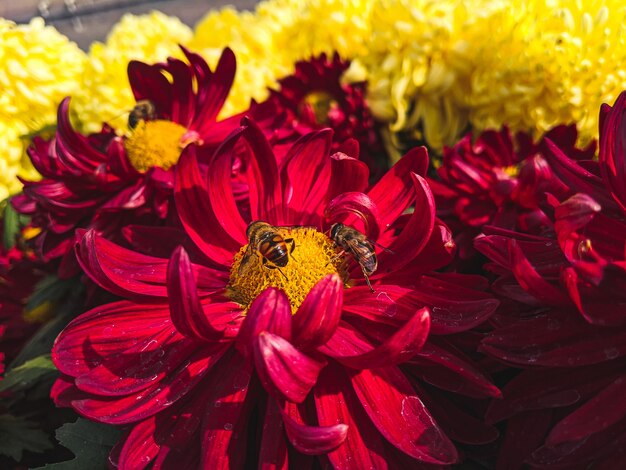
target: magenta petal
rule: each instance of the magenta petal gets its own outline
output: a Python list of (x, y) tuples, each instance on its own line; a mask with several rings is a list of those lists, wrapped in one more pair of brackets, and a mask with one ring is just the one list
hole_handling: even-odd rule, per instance
[(283, 415), (285, 429), (290, 442), (299, 452), (309, 455), (318, 455), (330, 452), (339, 446), (345, 441), (348, 431), (348, 426), (345, 424), (337, 424), (329, 426), (310, 426), (299, 422), (290, 416), (290, 412), (294, 407), (294, 405), (287, 404), (286, 411)]
[(249, 145), (247, 165), (247, 180), (249, 187), (249, 195), (252, 220), (265, 220), (277, 225), (284, 225), (282, 186), (280, 181), (276, 159), (270, 144), (262, 131), (254, 121), (244, 116), (241, 125), (245, 128), (244, 136)]
[(86, 392), (104, 396), (120, 396), (138, 392), (152, 385), (174, 370), (189, 357), (193, 354), (196, 348), (194, 344), (184, 340), (173, 327), (152, 336), (148, 342), (138, 341), (136, 345), (125, 350), (122, 354), (109, 356), (103, 359), (101, 364), (95, 367), (86, 373), (76, 377), (75, 383), (78, 388)]
[(331, 155), (331, 175), (329, 193), (330, 199), (340, 194), (348, 192), (364, 192), (368, 186), (369, 173), (369, 169), (365, 163), (342, 152), (338, 152)]
[(232, 190), (232, 186), (224, 183), (230, 181), (232, 172), (234, 150), (245, 128), (239, 127), (232, 132), (222, 143), (215, 152), (209, 164), (207, 172), (207, 183), (206, 187), (215, 216), (220, 226), (243, 246), (247, 242), (246, 233), (247, 224), (241, 216)]
[(315, 402), (319, 426), (334, 426), (338, 424), (344, 424), (348, 426), (347, 438), (341, 446), (326, 455), (334, 468), (340, 470), (386, 469), (385, 444), (381, 436), (364, 412), (345, 377), (344, 372), (337, 367), (329, 367), (321, 374), (317, 385), (314, 389)]
[(224, 48), (214, 72), (210, 74), (210, 70), (203, 59), (199, 55), (190, 52), (183, 47), (183, 51), (194, 69), (198, 82), (198, 99), (199, 103), (194, 121), (202, 126), (199, 132), (203, 133), (208, 131), (213, 123), (227, 98), (234, 80), (236, 71), (236, 62), (235, 55), (229, 47)]
[(553, 286), (540, 275), (529, 262), (522, 250), (515, 240), (510, 240), (508, 244), (511, 256), (512, 269), (517, 281), (524, 290), (539, 300), (547, 305), (557, 306), (570, 304), (568, 297), (558, 288)]
[(440, 347), (428, 341), (415, 359), (417, 375), (422, 377), (425, 381), (440, 388), (454, 392), (478, 398), (489, 397), (501, 397), (501, 392), (491, 381), (488, 376), (473, 365), (471, 359), (467, 358), (459, 351), (455, 350), (452, 346), (445, 343)]
[(346, 340), (349, 341), (351, 337), (344, 334), (348, 329), (337, 329), (337, 336), (330, 339), (326, 345), (319, 347), (320, 351), (334, 358), (346, 366), (357, 369), (373, 369), (405, 361), (416, 354), (422, 347), (427, 339), (430, 328), (430, 313), (428, 308), (421, 308), (404, 325), (377, 347), (361, 354), (353, 355), (342, 355), (340, 352)]
[(166, 260), (141, 254), (124, 248), (96, 235), (95, 231), (91, 230), (85, 233), (78, 243), (77, 252), (79, 263), (86, 273), (97, 283), (102, 287), (117, 295), (124, 297), (142, 298), (149, 297), (166, 297), (165, 276)]
[(200, 350), (179, 366), (163, 379), (153, 386), (134, 394), (123, 397), (97, 397), (92, 395), (88, 398), (72, 401), (72, 406), (80, 413), (92, 419), (109, 424), (126, 424), (142, 420), (167, 408), (183, 396), (187, 395), (222, 356), (229, 345), (218, 344), (215, 348)]
[(168, 265), (167, 276), (167, 288), (172, 320), (177, 330), (187, 337), (210, 341), (218, 341), (223, 337), (222, 333), (214, 329), (206, 317), (199, 298), (195, 279), (191, 263), (187, 254), (183, 247), (179, 246), (173, 253)]
[(165, 332), (173, 330), (167, 305), (136, 304), (128, 301), (121, 301), (94, 308), (73, 320), (58, 336), (52, 349), (52, 358), (56, 366), (61, 372), (74, 377), (87, 373), (102, 362), (102, 358), (122, 354), (127, 350), (142, 344), (148, 347), (157, 343), (152, 339)]
[(158, 454), (160, 446), (155, 442), (154, 435), (156, 418), (153, 416), (135, 425), (124, 440), (117, 463), (119, 468), (128, 468), (141, 469), (148, 465)]
[(288, 299), (285, 293), (281, 290), (274, 288), (269, 288), (265, 290), (254, 299), (246, 316), (241, 325), (236, 341), (235, 346), (242, 355), (247, 358), (252, 356), (256, 339), (261, 332), (265, 331), (279, 336), (287, 340), (291, 340), (292, 320), (291, 307)]
[(411, 150), (394, 165), (368, 193), (370, 197), (378, 207), (387, 208), (381, 221), (381, 226), (386, 227), (394, 222), (414, 200), (414, 188), (411, 174), (424, 175), (428, 166), (428, 157), (427, 150), (423, 147), (418, 147)]
[(624, 114), (626, 98), (626, 93), (622, 92), (615, 102), (612, 108), (604, 108), (605, 114), (602, 128), (599, 157), (600, 163), (600, 168), (603, 179), (616, 202), (626, 211), (626, 155), (624, 151), (625, 141), (625, 133), (626, 121), (624, 118)]
[(626, 391), (626, 380), (620, 377), (582, 406), (555, 425), (546, 440), (546, 445), (552, 447), (570, 441), (578, 441), (598, 432), (602, 431), (626, 416), (626, 402), (624, 398)]
[(265, 414), (261, 439), (259, 461), (258, 469), (263, 470), (288, 470), (289, 465), (288, 463), (287, 446), (284, 434), (284, 430), (282, 413), (275, 400), (269, 399), (266, 406)]
[(359, 229), (362, 223), (364, 227), (364, 232), (370, 239), (377, 240), (381, 230), (381, 216), (377, 206), (367, 194), (356, 192), (347, 192), (336, 196), (328, 205), (325, 212), (325, 217), (332, 222), (339, 220), (343, 216), (347, 215), (351, 216), (345, 220), (345, 224)]
[(319, 374), (326, 364), (303, 354), (286, 340), (276, 335), (266, 332), (260, 332), (254, 343), (254, 356), (257, 373), (265, 389), (279, 400), (285, 399), (297, 403), (304, 401), (307, 395), (316, 382)]
[(411, 456), (425, 463), (440, 464), (452, 464), (458, 460), (457, 450), (436, 423), (401, 371), (396, 367), (391, 367), (363, 370), (352, 375), (352, 383), (359, 399), (365, 410), (376, 427), (387, 440), (396, 447)]
[(327, 201), (330, 176), (330, 161), (329, 157), (332, 140), (332, 131), (328, 128), (303, 135), (290, 148), (285, 157), (281, 173), (284, 189), (283, 195), (284, 199), (283, 204), (289, 208), (289, 216), (285, 224), (319, 224), (323, 210), (323, 206)]
[[(251, 372), (250, 366), (237, 354), (227, 356), (223, 362), (219, 365), (219, 369), (212, 372), (209, 382), (205, 384), (203, 388), (206, 405), (202, 426), (201, 446), (202, 452), (202, 468), (220, 470), (227, 470), (243, 468), (246, 458), (247, 415), (249, 406), (247, 402)], [(246, 380), (241, 379), (246, 376)]]
[(334, 333), (340, 320), (343, 301), (343, 284), (338, 274), (329, 274), (317, 283), (306, 296), (293, 319), (293, 337), (292, 341), (295, 346), (302, 350), (312, 349), (325, 343)]
[(235, 254), (241, 246), (218, 222), (204, 181), (200, 173), (195, 153), (195, 146), (189, 145), (183, 152), (176, 167), (174, 196), (179, 217), (187, 233), (205, 256), (219, 264), (229, 266)]
[(415, 208), (407, 223), (398, 236), (388, 241), (386, 237), (381, 237), (380, 243), (390, 248), (393, 252), (383, 251), (379, 257), (379, 269), (381, 273), (398, 270), (416, 257), (427, 244), (432, 234), (435, 223), (435, 204), (434, 197), (425, 179), (415, 173), (411, 173), (411, 180), (415, 190)]

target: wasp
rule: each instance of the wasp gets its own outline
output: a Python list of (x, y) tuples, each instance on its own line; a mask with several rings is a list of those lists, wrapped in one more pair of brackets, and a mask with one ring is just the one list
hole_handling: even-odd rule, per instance
[[(374, 293), (369, 277), (377, 270), (378, 262), (375, 250), (374, 245), (380, 246), (367, 238), (363, 233), (349, 226), (340, 223), (336, 223), (331, 226), (330, 233), (330, 238), (343, 250), (334, 258), (336, 259), (346, 253), (350, 253), (361, 268), (366, 282), (372, 293)], [(384, 250), (393, 253), (391, 250), (381, 246)]]
[(145, 99), (143, 100), (139, 100), (134, 107), (130, 112), (128, 118), (128, 126), (130, 129), (134, 129), (140, 121), (152, 120), (156, 119), (156, 107), (154, 103), (149, 100)]
[(296, 246), (295, 242), (293, 238), (284, 238), (278, 231), (280, 227), (275, 227), (265, 222), (259, 221), (253, 221), (247, 226), (246, 235), (248, 239), (248, 247), (243, 257), (239, 267), (239, 275), (243, 271), (243, 267), (248, 263), (249, 259), (255, 252), (261, 259), (262, 265), (269, 269), (277, 269), (286, 279), (286, 276), (280, 268), (285, 267)]

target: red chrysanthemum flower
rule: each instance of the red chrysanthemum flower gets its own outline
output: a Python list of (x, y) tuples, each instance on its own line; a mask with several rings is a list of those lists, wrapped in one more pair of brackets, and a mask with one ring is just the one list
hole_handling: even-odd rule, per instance
[(359, 158), (378, 174), (387, 164), (386, 153), (376, 130), (376, 124), (366, 101), (366, 82), (343, 83), (342, 78), (351, 63), (340, 58), (339, 54), (335, 53), (331, 60), (324, 54), (306, 61), (296, 62), (294, 74), (279, 80), (280, 90), (270, 90), (268, 101), (276, 109), (287, 113), (286, 123), (301, 135), (326, 127), (332, 128), (334, 132), (333, 150), (337, 151), (342, 143), (349, 139), (356, 139), (360, 145), (360, 153)]
[(626, 389), (626, 153), (624, 145), (626, 126), (626, 93), (622, 93), (613, 107), (603, 107), (599, 161), (577, 161), (569, 157), (556, 145), (548, 141), (546, 157), (553, 171), (569, 189), (564, 201), (548, 194), (548, 200), (553, 210), (548, 212), (554, 231), (548, 236), (534, 236), (512, 232), (492, 230), (476, 241), (477, 248), (494, 262), (493, 268), (500, 276), (494, 287), (496, 292), (518, 302), (492, 318), (495, 328), (483, 341), (483, 350), (503, 361), (528, 369), (516, 376), (503, 390), (504, 400), (494, 402), (488, 414), (489, 421), (508, 419), (507, 433), (500, 459), (501, 468), (519, 468), (523, 461), (540, 468), (622, 468), (626, 463), (626, 407), (623, 399)]
[[(375, 186), (368, 189), (367, 165), (343, 153), (330, 154), (332, 133), (326, 129), (305, 136), (292, 146), (279, 164), (259, 127), (246, 119), (211, 158), (205, 179), (197, 166), (199, 147), (187, 147), (176, 169), (174, 197), (184, 233), (169, 229), (169, 236), (157, 238), (158, 228), (138, 233), (158, 253), (173, 252), (169, 259), (144, 255), (119, 246), (88, 230), (78, 244), (79, 262), (95, 283), (126, 299), (98, 307), (76, 319), (57, 337), (52, 358), (62, 374), (52, 391), (57, 404), (72, 407), (87, 418), (127, 427), (127, 434), (114, 450), (111, 459), (119, 468), (238, 468), (246, 465), (306, 469), (318, 454), (336, 468), (405, 468), (424, 463), (443, 464), (457, 462), (458, 452), (430, 413), (416, 387), (425, 382), (450, 384), (450, 375), (457, 375), (456, 389), (471, 396), (496, 396), (499, 392), (470, 360), (448, 343), (427, 338), (469, 330), (489, 317), (498, 303), (475, 286), (478, 280), (457, 275), (426, 274), (450, 261), (453, 248), (448, 230), (435, 219), (432, 193), (423, 178), (429, 159), (423, 147), (409, 152)], [(377, 249), (378, 269), (371, 277), (375, 293), (369, 290), (359, 265), (340, 254), (327, 234), (331, 223), (341, 220), (394, 252)], [(243, 218), (229, 182), (235, 145), (245, 144), (245, 161), (250, 219)], [(247, 228), (252, 219), (270, 224), (273, 244), (248, 247)], [(256, 250), (266, 254), (282, 239), (290, 252), (286, 263), (268, 266)], [(397, 365), (417, 355), (415, 362), (403, 370)], [(443, 415), (445, 406), (430, 395)]]
[(190, 144), (200, 144), (214, 149), (238, 124), (240, 116), (217, 122), (216, 118), (229, 92), (235, 73), (235, 56), (229, 49), (225, 49), (214, 73), (201, 57), (182, 48), (189, 63), (170, 58), (166, 63), (151, 65), (132, 60), (128, 68), (129, 80), (141, 114), (131, 110), (132, 129), (122, 138), (107, 124), (100, 133), (88, 136), (81, 135), (72, 128), (69, 117), (69, 97), (61, 103), (58, 113), (58, 131), (50, 142), (37, 137), (28, 152), (34, 166), (44, 176), (41, 181), (25, 182), (23, 194), (13, 198), (13, 205), (22, 213), (32, 216), (33, 224), (43, 230), (35, 241), (44, 261), (62, 258), (60, 274), (67, 277), (77, 272), (72, 245), (76, 227), (89, 228), (106, 237), (121, 242), (121, 227), (132, 223), (159, 224), (168, 217), (173, 185), (173, 167), (177, 162), (183, 148)]
[(583, 150), (576, 149), (577, 132), (575, 126), (558, 126), (547, 133), (538, 144), (534, 144), (528, 134), (518, 133), (514, 141), (507, 127), (497, 131), (491, 130), (483, 132), (474, 143), (472, 133), (468, 134), (453, 147), (444, 149), (442, 164), (437, 170), (438, 180), (428, 180), (436, 197), (438, 214), (453, 230), (461, 259), (467, 259), (473, 254), (472, 239), (487, 225), (529, 233), (539, 234), (545, 231), (550, 224), (540, 208), (545, 192), (560, 195), (567, 193), (567, 189), (553, 173), (545, 158), (547, 138), (557, 144), (564, 152), (578, 160), (593, 158), (596, 146), (594, 142)]

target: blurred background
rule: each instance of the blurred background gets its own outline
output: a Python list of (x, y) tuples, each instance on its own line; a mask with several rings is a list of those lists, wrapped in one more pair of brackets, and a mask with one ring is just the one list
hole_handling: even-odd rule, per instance
[(92, 42), (96, 40), (103, 41), (113, 25), (121, 18), (124, 13), (143, 14), (154, 10), (158, 10), (168, 15), (176, 16), (191, 27), (206, 14), (209, 9), (232, 5), (239, 9), (253, 9), (258, 0), (0, 0), (0, 16), (18, 23), (27, 23), (35, 16), (42, 16), (46, 21), (79, 45), (83, 50), (87, 50)]

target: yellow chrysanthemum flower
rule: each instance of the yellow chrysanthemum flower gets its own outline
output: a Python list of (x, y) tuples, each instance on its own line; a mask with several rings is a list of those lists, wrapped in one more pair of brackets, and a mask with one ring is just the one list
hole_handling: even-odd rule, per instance
[(378, 119), (391, 122), (391, 132), (407, 132), (437, 149), (454, 143), (469, 125), (478, 131), (507, 124), (514, 130), (530, 131), (537, 137), (555, 124), (577, 122), (583, 143), (597, 136), (598, 110), (601, 102), (611, 102), (626, 85), (626, 8), (617, 0), (567, 2), (563, 0), (536, 0), (512, 3), (504, 0), (451, 0), (445, 1), (419, 0), (386, 0), (376, 2), (372, 12), (373, 21), (368, 53), (358, 57), (368, 72), (370, 105)]
[(220, 117), (229, 116), (248, 109), (251, 98), (260, 101), (268, 96), (268, 87), (275, 86), (276, 79), (292, 71), (293, 64), (289, 64), (283, 57), (282, 49), (275, 46), (275, 32), (278, 25), (264, 16), (245, 11), (240, 12), (231, 7), (226, 7), (218, 11), (211, 11), (197, 24), (193, 40), (188, 44), (192, 50), (199, 53), (214, 67), (218, 60), (224, 47), (230, 47), (236, 55), (237, 69), (235, 80), (228, 99), (220, 113)]
[(260, 3), (256, 10), (258, 15), (269, 19), (271, 24), (278, 25), (275, 29), (275, 43), (288, 45), (283, 52), (284, 59), (291, 63), (324, 53), (332, 54), (336, 51), (344, 58), (351, 58), (366, 55), (369, 49), (369, 38), (372, 28), (372, 9), (377, 2), (373, 0), (274, 0)]
[(36, 175), (31, 165), (25, 165), (24, 148), (28, 141), (24, 136), (55, 123), (58, 103), (66, 96), (74, 93), (78, 88), (78, 80), (84, 67), (85, 55), (76, 45), (54, 28), (46, 25), (41, 18), (36, 18), (26, 25), (17, 25), (12, 22), (0, 18), (0, 146), (2, 153), (0, 160), (0, 200), (20, 190), (21, 185), (15, 176), (19, 174), (33, 179)]
[(182, 23), (179, 19), (155, 11), (149, 14), (138, 16), (127, 14), (113, 27), (105, 43), (96, 42), (91, 46), (81, 88), (73, 100), (72, 105), (85, 132), (98, 132), (104, 120), (120, 127), (124, 124), (128, 112), (135, 104), (127, 77), (127, 67), (130, 60), (139, 60), (149, 63), (164, 61), (170, 56), (182, 57), (178, 44), (186, 45), (192, 37), (191, 29)]

